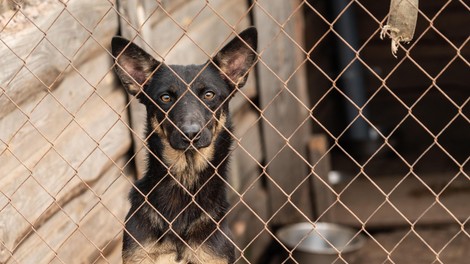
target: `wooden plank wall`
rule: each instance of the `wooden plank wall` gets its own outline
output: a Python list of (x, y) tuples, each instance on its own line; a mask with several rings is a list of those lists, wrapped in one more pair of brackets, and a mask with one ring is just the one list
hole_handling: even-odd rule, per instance
[(90, 263), (116, 245), (115, 241), (120, 239), (123, 218), (128, 206), (126, 196), (121, 195), (130, 189), (129, 177), (133, 172), (126, 170), (126, 155), (131, 145), (126, 107), (126, 95), (122, 89), (117, 89), (115, 75), (111, 72), (112, 60), (108, 53), (110, 39), (118, 30), (118, 20), (113, 1), (69, 1), (66, 5), (58, 1), (44, 1), (26, 0), (21, 2), (21, 12), (6, 5), (1, 9), (0, 56), (4, 66), (0, 73), (0, 263)]
[(309, 190), (309, 180), (308, 163), (306, 159), (306, 148), (309, 132), (309, 117), (307, 92), (303, 62), (305, 55), (302, 50), (303, 42), (303, 16), (302, 9), (298, 10), (301, 1), (278, 1), (258, 0), (254, 9), (256, 25), (259, 29), (259, 49), (260, 55), (259, 72), (260, 100), (262, 110), (264, 137), (267, 167), (265, 172), (268, 178), (268, 187), (270, 198), (270, 213), (276, 217), (271, 221), (277, 225), (302, 221), (312, 218), (312, 214)]
[[(181, 1), (121, 0), (117, 6), (114, 1), (70, 1), (66, 5), (55, 1), (24, 0), (20, 13), (8, 5), (2, 5), (0, 11), (1, 38), (0, 55), (10, 67), (0, 70), (0, 199), (0, 263), (32, 263), (38, 260), (49, 263), (119, 263), (121, 238), (124, 216), (129, 206), (125, 194), (131, 188), (133, 179), (143, 176), (146, 150), (142, 132), (145, 125), (145, 109), (133, 98), (127, 96), (111, 71), (112, 61), (109, 51), (110, 38), (120, 30), (123, 36), (133, 40), (157, 58), (171, 64), (204, 63), (238, 32), (251, 25), (256, 25), (259, 31), (260, 61), (246, 84), (231, 101), (231, 108), (236, 140), (231, 160), (229, 200), (232, 205), (228, 215), (241, 263), (254, 263), (272, 238), (265, 226), (304, 220), (312, 215), (308, 190), (306, 155), (308, 132), (308, 113), (304, 107), (306, 91), (301, 51), (303, 26), (302, 12), (295, 11), (300, 1), (256, 1), (251, 7), (246, 0)], [(127, 154), (132, 145), (135, 154), (130, 161)], [(19, 16), (10, 21), (2, 19), (10, 16)], [(136, 165), (135, 171), (128, 168), (134, 161)], [(132, 116), (128, 118), (128, 107)]]

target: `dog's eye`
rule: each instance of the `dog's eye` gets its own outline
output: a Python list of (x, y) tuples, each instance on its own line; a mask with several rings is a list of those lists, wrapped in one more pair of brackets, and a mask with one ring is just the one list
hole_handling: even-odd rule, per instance
[(204, 99), (208, 100), (212, 100), (215, 96), (215, 93), (211, 91), (207, 91), (204, 95)]
[(171, 102), (171, 96), (168, 94), (164, 94), (160, 96), (160, 100), (165, 103), (167, 103)]

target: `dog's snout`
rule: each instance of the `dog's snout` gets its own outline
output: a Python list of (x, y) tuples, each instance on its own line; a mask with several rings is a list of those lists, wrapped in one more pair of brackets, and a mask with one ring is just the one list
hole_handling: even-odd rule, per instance
[(193, 124), (186, 124), (181, 127), (181, 131), (184, 133), (185, 137), (183, 137), (183, 140), (187, 142), (189, 141), (196, 140), (200, 137), (201, 126), (197, 124), (191, 123)]
[(190, 147), (193, 148), (198, 149), (206, 147), (211, 143), (212, 135), (210, 130), (199, 123), (194, 121), (189, 122), (187, 121), (180, 126), (176, 127), (170, 135), (169, 140), (172, 147), (176, 149), (182, 150), (186, 150)]

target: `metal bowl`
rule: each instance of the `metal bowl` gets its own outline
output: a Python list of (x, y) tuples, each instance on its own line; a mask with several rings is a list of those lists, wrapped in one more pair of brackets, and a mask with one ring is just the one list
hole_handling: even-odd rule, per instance
[(309, 264), (313, 263), (317, 264), (336, 263), (352, 263), (354, 260), (354, 254), (358, 249), (362, 247), (365, 241), (364, 237), (352, 229), (341, 225), (329, 223), (317, 223), (313, 225), (310, 223), (298, 223), (281, 228), (277, 233), (279, 240), (287, 247), (294, 250), (292, 254), (296, 262), (301, 263)]

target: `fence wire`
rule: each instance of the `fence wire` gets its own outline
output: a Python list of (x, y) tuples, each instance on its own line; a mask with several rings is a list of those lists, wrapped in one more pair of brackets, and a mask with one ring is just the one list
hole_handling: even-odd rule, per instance
[[(0, 78), (0, 263), (121, 263), (121, 242), (126, 223), (125, 215), (129, 209), (127, 192), (137, 188), (134, 181), (144, 175), (146, 155), (159, 159), (146, 144), (156, 131), (145, 134), (142, 125), (145, 118), (136, 98), (126, 95), (114, 73), (110, 43), (112, 36), (119, 34), (133, 41), (163, 62), (185, 63), (185, 59), (207, 61), (243, 28), (251, 25), (258, 26), (260, 43), (246, 88), (237, 89), (232, 109), (235, 129), (229, 132), (235, 146), (223, 160), (234, 159), (228, 178), (215, 174), (224, 184), (231, 204), (222, 220), (215, 220), (195, 198), (207, 183), (194, 192), (172, 172), (177, 163), (167, 165), (168, 174), (193, 200), (174, 219), (192, 205), (204, 212), (235, 247), (238, 263), (304, 263), (295, 253), (307, 236), (290, 245), (279, 239), (276, 230), (279, 225), (303, 221), (315, 226), (324, 220), (354, 226), (357, 230), (347, 243), (365, 236), (367, 248), (375, 249), (375, 254), (360, 249), (354, 262), (327, 235), (320, 235), (337, 254), (336, 263), (406, 263), (405, 257), (413, 255), (408, 247), (412, 241), (424, 254), (420, 263), (465, 263), (466, 249), (470, 243), (469, 224), (470, 215), (465, 200), (469, 194), (468, 156), (469, 106), (468, 84), (461, 87), (461, 80), (450, 81), (457, 87), (450, 90), (440, 82), (451, 72), (463, 77), (469, 71), (469, 37), (464, 25), (450, 19), (452, 12), (458, 13), (458, 18), (468, 22), (469, 5), (463, 1), (436, 1), (419, 10), (415, 39), (410, 44), (401, 44), (397, 60), (385, 49), (379, 51), (381, 30), (386, 22), (388, 3), (362, 0), (342, 1), (344, 5), (338, 14), (331, 15), (327, 1), (272, 1), (118, 1), (10, 0), (0, 2), (0, 52), (4, 60)], [(376, 144), (365, 157), (359, 157), (345, 140), (357, 122), (364, 122)], [(368, 76), (365, 102), (359, 102), (343, 89), (343, 80), (356, 63)], [(356, 28), (360, 44), (352, 44), (337, 25), (353, 10), (359, 22)], [(312, 131), (323, 134), (328, 143), (320, 155), (313, 160), (306, 152)], [(437, 186), (421, 169), (434, 170), (432, 156), (437, 151), (446, 162)], [(329, 170), (353, 169), (341, 184), (336, 184), (317, 169), (329, 160)], [(438, 125), (423, 119), (422, 105), (432, 97), (439, 99), (430, 104), (437, 109), (442, 106), (445, 117), (435, 116)], [(411, 67), (415, 72), (418, 94), (411, 96), (396, 86), (409, 81), (396, 79), (412, 77), (401, 69)], [(331, 66), (337, 55), (333, 43), (353, 53), (353, 57), (335, 72)], [(341, 112), (331, 107), (337, 100), (349, 105), (357, 115), (343, 124), (339, 121)], [(406, 207), (398, 197), (410, 185), (420, 208)], [(298, 168), (288, 180), (274, 176), (278, 168), (290, 162)], [(196, 255), (200, 247), (189, 243), (172, 228), (173, 219), (164, 219), (171, 233)], [(398, 133), (414, 144), (408, 154), (396, 142)], [(312, 188), (331, 198), (325, 205), (312, 200)], [(386, 129), (379, 124), (375, 108), (394, 121)], [(432, 238), (429, 229), (446, 227), (448, 234)], [(198, 27), (207, 26), (211, 20), (212, 34), (207, 37), (199, 35)], [(223, 233), (221, 221), (228, 221), (234, 236)], [(399, 220), (380, 222), (385, 210)], [(291, 120), (275, 119), (284, 112), (297, 115)], [(421, 134), (405, 133), (411, 121)], [(201, 150), (195, 149), (216, 172), (218, 164), (212, 164)], [(254, 164), (255, 172), (246, 177), (238, 173), (248, 172), (248, 163)], [(173, 71), (179, 81), (190, 87), (195, 79), (188, 81)], [(393, 176), (385, 175), (398, 163), (401, 170)], [(399, 113), (387, 113), (387, 101), (392, 103)], [(433, 197), (429, 203), (420, 201), (421, 193)], [(381, 65), (374, 58), (378, 53), (388, 61)], [(457, 123), (461, 134), (447, 134)], [(379, 231), (399, 230), (393, 237)], [(456, 143), (446, 138), (453, 136), (465, 141)], [(352, 194), (363, 194), (354, 205)], [(449, 204), (448, 198), (455, 194), (456, 204)], [(387, 166), (388, 156), (394, 156), (393, 165)], [(168, 116), (156, 126), (168, 121), (178, 128)], [(272, 84), (279, 86), (268, 92), (264, 89)], [(268, 250), (273, 244), (277, 245), (274, 255)], [(432, 46), (429, 50), (420, 48), (424, 44)], [(199, 96), (189, 89), (184, 93)], [(224, 33), (213, 31), (224, 27)], [(327, 85), (319, 87), (311, 81)], [(433, 57), (440, 59), (434, 66)], [(288, 11), (277, 9), (289, 6)]]

